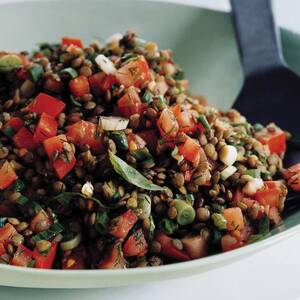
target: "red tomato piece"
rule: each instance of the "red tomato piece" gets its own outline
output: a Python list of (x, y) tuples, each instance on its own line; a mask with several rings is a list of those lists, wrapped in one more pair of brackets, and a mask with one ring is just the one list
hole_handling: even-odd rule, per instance
[(76, 46), (80, 48), (84, 48), (84, 46), (82, 40), (78, 38), (64, 37), (62, 37), (62, 45), (66, 46), (70, 46), (72, 45)]
[(61, 93), (64, 87), (64, 86), (63, 82), (53, 79), (55, 78), (49, 77), (45, 80), (43, 87), (46, 90), (57, 94)]
[(103, 134), (99, 133), (97, 137), (97, 125), (93, 123), (82, 120), (74, 124), (67, 127), (67, 134), (66, 134), (69, 140), (73, 143), (78, 146), (85, 145), (89, 145), (91, 149), (95, 151), (96, 152), (101, 152), (103, 149)]
[(225, 234), (221, 239), (221, 245), (223, 252), (224, 252), (228, 251), (233, 250), (242, 246), (242, 243), (235, 237), (229, 234)]
[(147, 253), (148, 249), (148, 245), (145, 239), (142, 229), (139, 229), (128, 238), (123, 247), (123, 251), (125, 256), (143, 256)]
[(165, 234), (161, 232), (156, 235), (155, 240), (160, 243), (161, 247), (161, 254), (164, 256), (175, 259), (181, 261), (186, 261), (191, 259), (189, 255), (183, 250), (178, 250), (173, 244), (173, 239), (169, 237)]
[[(57, 136), (46, 139), (43, 144), (46, 152), (48, 156), (59, 179), (61, 179), (72, 170), (76, 163), (76, 159), (73, 151), (72, 148), (67, 141), (67, 140), (66, 136), (62, 134), (62, 135)], [(53, 156), (57, 154), (61, 154), (67, 147), (68, 155), (66, 155), (66, 159), (64, 159), (58, 155), (58, 156), (55, 160)]]
[(115, 76), (111, 74), (106, 75), (104, 72), (100, 72), (92, 75), (88, 78), (89, 82), (89, 83), (94, 94), (98, 95), (102, 93), (104, 93), (111, 89), (112, 85), (117, 83), (118, 82)]
[(181, 108), (180, 104), (176, 104), (175, 106), (172, 106), (168, 108), (172, 111), (176, 118), (177, 118), (177, 117), (181, 112)]
[(17, 117), (14, 117), (12, 118), (4, 125), (2, 130), (6, 129), (7, 128), (11, 128), (16, 132), (22, 128), (24, 124), (23, 120)]
[(158, 139), (158, 134), (156, 130), (152, 129), (148, 130), (145, 130), (141, 132), (137, 133), (137, 135), (143, 139), (145, 141), (148, 148), (151, 152), (155, 152), (156, 150)]
[(223, 215), (227, 222), (227, 230), (230, 231), (240, 230), (244, 229), (244, 221), (242, 212), (240, 208), (238, 207), (232, 207), (234, 208), (229, 208), (225, 209), (222, 211)]
[(160, 95), (164, 96), (167, 91), (168, 91), (169, 87), (165, 80), (166, 79), (162, 76), (161, 76), (157, 79), (156, 83), (156, 87), (158, 91), (159, 95)]
[[(267, 145), (271, 153), (276, 153), (279, 155), (283, 154), (286, 150), (286, 136), (284, 132), (278, 127), (274, 124), (272, 123), (267, 126), (267, 127), (260, 131), (256, 133), (256, 137), (262, 144)], [(267, 128), (272, 128), (272, 130), (271, 130)]]
[(180, 112), (177, 117), (177, 121), (179, 125), (179, 131), (182, 132), (190, 134), (194, 133), (197, 129), (197, 125), (191, 113), (187, 111), (182, 111), (184, 112)]
[(267, 181), (263, 183), (265, 184), (263, 189), (256, 192), (254, 196), (255, 200), (257, 200), (262, 206), (268, 205), (271, 207), (275, 207), (280, 208), (280, 199), (282, 192), (282, 183), (279, 181)]
[(18, 266), (27, 267), (29, 263), (32, 259), (32, 251), (28, 249), (28, 248), (21, 244), (20, 244), (17, 249), (17, 250), (14, 255), (11, 262), (11, 265)]
[(0, 189), (2, 190), (7, 188), (12, 184), (18, 179), (18, 177), (15, 172), (10, 163), (6, 160), (3, 164), (0, 170)]
[(151, 79), (151, 75), (150, 70), (148, 64), (146, 60), (143, 56), (139, 56), (137, 59), (129, 62), (118, 70), (116, 74), (116, 77), (119, 82), (127, 88), (131, 86), (136, 86), (134, 87), (140, 88), (145, 82), (146, 81), (150, 81)]
[(157, 122), (157, 125), (159, 129), (161, 135), (164, 140), (169, 141), (173, 140), (176, 137), (179, 130), (179, 126), (177, 121), (173, 112), (167, 108), (165, 108), (161, 113), (161, 114)]
[(14, 135), (12, 139), (16, 147), (20, 149), (23, 148), (27, 149), (29, 151), (33, 151), (38, 145), (35, 141), (32, 134), (27, 128), (23, 127)]
[(16, 73), (16, 74), (19, 79), (24, 81), (28, 79), (29, 76), (26, 68), (23, 68), (19, 69)]
[(0, 256), (1, 256), (6, 253), (6, 250), (3, 243), (0, 243)]
[(13, 236), (17, 234), (17, 232), (13, 225), (9, 224), (11, 223), (7, 223), (2, 227), (0, 229), (0, 243), (5, 245), (10, 241)]
[(124, 258), (123, 254), (121, 241), (116, 241), (109, 251), (107, 253), (105, 257), (99, 264), (99, 268), (102, 269), (122, 269), (126, 268), (126, 261)]
[(111, 221), (110, 234), (116, 237), (116, 238), (123, 239), (127, 236), (129, 231), (130, 231), (137, 221), (138, 219), (136, 215), (133, 211), (129, 209), (126, 212), (119, 216), (115, 218)]
[(35, 132), (33, 137), (36, 143), (41, 143), (46, 139), (55, 136), (57, 132), (57, 129), (58, 125), (56, 120), (51, 116), (43, 112), (38, 123), (36, 127)]
[[(45, 211), (46, 210), (41, 209), (32, 219), (30, 223), (30, 228), (33, 232), (38, 233), (47, 229), (51, 227), (52, 223), (52, 221), (50, 217)], [(42, 226), (43, 230), (40, 229), (40, 225), (42, 224)]]
[(28, 106), (29, 111), (34, 112), (38, 114), (46, 113), (50, 115), (55, 118), (63, 111), (65, 107), (65, 103), (58, 99), (49, 95), (44, 93), (40, 93)]
[(52, 243), (51, 247), (47, 254), (43, 255), (37, 250), (37, 248), (34, 249), (32, 257), (35, 259), (35, 268), (48, 269), (52, 269), (56, 255), (57, 249), (57, 243)]
[(290, 187), (295, 191), (300, 191), (300, 163), (298, 163), (284, 170), (283, 173), (284, 178), (288, 181), (288, 186)]
[(134, 87), (130, 87), (124, 95), (118, 100), (117, 104), (120, 111), (123, 116), (128, 117), (129, 117), (134, 114), (141, 114), (143, 108), (143, 104), (140, 99), (139, 95)]
[(80, 97), (90, 93), (90, 88), (88, 78), (85, 76), (82, 75), (78, 77), (69, 81), (69, 87), (71, 91), (72, 94), (76, 97)]
[(187, 160), (193, 163), (197, 164), (201, 161), (203, 160), (207, 160), (204, 151), (201, 147), (198, 141), (195, 140), (187, 136), (186, 140), (183, 145), (178, 146), (179, 153)]
[(206, 252), (207, 244), (205, 240), (202, 236), (197, 236), (193, 237), (186, 237), (181, 240), (183, 244), (185, 250), (189, 256), (190, 257), (193, 259), (200, 258), (206, 256)]

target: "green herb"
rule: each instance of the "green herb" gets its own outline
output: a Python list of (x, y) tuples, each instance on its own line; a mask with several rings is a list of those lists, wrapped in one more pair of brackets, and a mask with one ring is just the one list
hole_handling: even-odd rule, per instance
[(178, 226), (175, 222), (167, 218), (163, 218), (165, 219), (162, 219), (161, 224), (162, 230), (167, 234), (172, 234), (177, 230)]
[(116, 144), (117, 148), (121, 150), (128, 150), (128, 141), (125, 133), (123, 132), (125, 131), (112, 131), (114, 132), (110, 132), (110, 136)]
[(153, 100), (153, 95), (150, 91), (146, 90), (142, 98), (142, 102), (150, 104), (148, 103), (151, 103)]
[(0, 72), (8, 72), (21, 67), (22, 65), (22, 61), (21, 57), (15, 54), (6, 54), (0, 57)]
[(217, 213), (221, 213), (223, 208), (222, 206), (216, 203), (213, 203), (212, 206), (212, 210)]
[(39, 64), (37, 64), (32, 67), (28, 69), (28, 72), (33, 82), (37, 82), (41, 77), (44, 72), (43, 66)]
[(75, 106), (80, 107), (82, 106), (82, 104), (76, 100), (75, 99), (72, 94), (70, 97), (70, 99), (71, 103)]
[(176, 199), (180, 199), (185, 201), (189, 203), (192, 207), (194, 204), (195, 199), (193, 194), (176, 194)]
[(69, 67), (67, 68), (66, 68), (62, 70), (61, 69), (61, 73), (60, 71), (61, 75), (67, 75), (71, 78), (73, 79), (79, 76), (78, 75), (78, 74), (76, 70), (70, 67)]
[(18, 179), (13, 185), (12, 187), (14, 191), (15, 191), (19, 192), (23, 190), (25, 186), (24, 182), (20, 179)]
[(172, 74), (173, 79), (177, 80), (181, 80), (184, 79), (185, 76), (183, 71), (182, 69), (178, 69), (176, 73), (173, 75)]
[(6, 127), (1, 131), (8, 137), (12, 137), (15, 133), (12, 127), (8, 126)]
[(50, 228), (33, 236), (31, 239), (34, 243), (37, 243), (38, 241), (45, 240), (50, 240), (60, 233), (64, 230), (64, 228), (61, 224), (57, 223), (54, 223)]
[(201, 115), (198, 117), (198, 121), (202, 124), (206, 131), (206, 132), (210, 132), (211, 129), (210, 124), (209, 124), (205, 115)]
[(216, 229), (214, 229), (213, 232), (213, 244), (217, 246), (219, 246), (220, 245), (221, 239), (223, 235), (224, 234), (220, 231)]
[(131, 153), (132, 156), (138, 161), (142, 161), (146, 159), (153, 159), (153, 158), (151, 154), (148, 149), (149, 148), (144, 147), (143, 149), (138, 149), (132, 152)]
[(265, 215), (259, 220), (258, 227), (258, 233), (263, 235), (267, 234), (270, 230), (270, 222), (269, 218)]
[(112, 206), (110, 206), (110, 207), (102, 203), (101, 200), (98, 199), (94, 197), (88, 197), (78, 192), (62, 192), (52, 198), (57, 201), (61, 204), (64, 205), (68, 205), (73, 198), (78, 197), (85, 199), (89, 199), (92, 200), (98, 204), (101, 208), (105, 209), (116, 208)]
[(264, 126), (262, 125), (263, 124), (257, 123), (253, 125), (253, 127), (256, 132), (260, 131), (264, 129)]
[(182, 225), (186, 225), (190, 224), (194, 221), (196, 214), (194, 208), (189, 204), (185, 201), (181, 200), (174, 200), (174, 205), (177, 211), (177, 216), (176, 221), (177, 219), (178, 224)]
[(261, 178), (261, 174), (259, 169), (249, 169), (245, 171), (244, 174), (247, 175), (248, 175), (254, 178)]
[(105, 233), (108, 226), (109, 220), (108, 214), (105, 212), (98, 212), (96, 215), (96, 222), (95, 227), (98, 232), (103, 234), (104, 233)]
[(227, 226), (227, 222), (223, 215), (219, 213), (213, 213), (211, 217), (213, 221), (215, 226), (220, 230), (226, 230)]
[(110, 151), (109, 152), (109, 157), (114, 170), (128, 182), (136, 186), (137, 186), (146, 190), (159, 191), (163, 191), (164, 189), (165, 188), (159, 186), (152, 183), (134, 168), (127, 164), (127, 163), (117, 156)]
[(0, 227), (2, 227), (6, 224), (7, 218), (5, 217), (0, 217)]

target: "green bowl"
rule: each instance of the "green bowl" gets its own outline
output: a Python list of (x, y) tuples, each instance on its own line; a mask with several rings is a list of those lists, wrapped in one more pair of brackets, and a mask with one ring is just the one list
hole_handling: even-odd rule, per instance
[[(103, 41), (112, 34), (118, 32), (124, 33), (127, 29), (134, 29), (140, 37), (157, 42), (161, 48), (170, 48), (174, 50), (176, 61), (182, 66), (191, 84), (191, 90), (195, 94), (201, 94), (208, 98), (212, 104), (223, 109), (230, 107), (242, 84), (243, 77), (229, 13), (213, 11), (197, 7), (145, 1), (113, 0), (65, 0), (55, 1), (11, 1), (7, 4), (0, 4), (0, 25), (1, 31), (0, 50), (15, 51), (27, 49), (34, 49), (39, 42), (58, 42), (62, 36), (69, 36), (80, 37), (86, 42), (96, 39)], [(268, 238), (261, 241), (233, 251), (187, 262), (157, 267), (120, 270), (84, 270), (74, 271), (29, 269), (4, 265), (0, 265), (0, 284), (10, 286), (46, 288), (79, 288), (104, 287), (144, 283), (152, 281), (180, 277), (207, 271), (229, 264), (281, 241), (300, 231), (300, 212), (286, 215), (282, 224), (271, 232)], [(297, 34), (281, 29), (284, 55), (288, 63), (296, 72), (300, 73), (300, 38)]]

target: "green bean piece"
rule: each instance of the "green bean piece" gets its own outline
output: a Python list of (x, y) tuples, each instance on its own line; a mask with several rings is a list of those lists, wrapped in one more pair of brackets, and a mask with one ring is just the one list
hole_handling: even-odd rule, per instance
[(175, 200), (174, 203), (175, 203), (175, 207), (177, 211), (177, 220), (178, 224), (182, 225), (186, 225), (190, 224), (194, 221), (196, 214), (194, 208), (186, 202), (182, 200)]

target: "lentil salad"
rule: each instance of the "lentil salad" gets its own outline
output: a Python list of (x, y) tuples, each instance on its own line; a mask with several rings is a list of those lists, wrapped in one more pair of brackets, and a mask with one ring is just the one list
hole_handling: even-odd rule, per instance
[(0, 145), (0, 262), (23, 267), (70, 269), (98, 269), (154, 266), (199, 258), (219, 252), (232, 250), (262, 238), (272, 227), (280, 223), (288, 186), (295, 190), (300, 190), (300, 165), (284, 170), (282, 163), (289, 134), (274, 125), (249, 124), (246, 119), (233, 109), (223, 112), (209, 106), (205, 98), (190, 95), (184, 73), (174, 61), (172, 50), (159, 50), (156, 44), (139, 39), (132, 31), (123, 35), (114, 35), (104, 47), (96, 42), (85, 48), (80, 39), (63, 38), (59, 45), (41, 44), (39, 49), (30, 57), (27, 52), (15, 53), (0, 52), (0, 118), (1, 122)]

